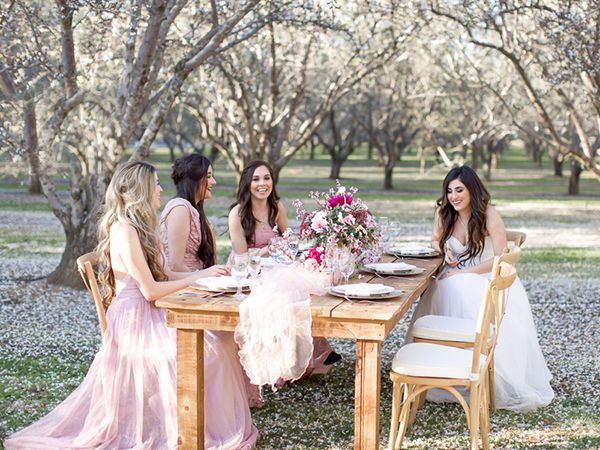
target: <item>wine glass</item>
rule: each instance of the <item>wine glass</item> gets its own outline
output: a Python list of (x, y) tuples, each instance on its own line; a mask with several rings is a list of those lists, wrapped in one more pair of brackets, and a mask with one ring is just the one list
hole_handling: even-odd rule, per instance
[(269, 241), (268, 249), (269, 253), (273, 260), (279, 263), (286, 264), (290, 264), (292, 261), (289, 256), (289, 249), (288, 245), (287, 240), (279, 236), (276, 236)]
[(345, 247), (339, 250), (338, 259), (339, 268), (340, 272), (344, 278), (344, 284), (347, 286), (350, 275), (354, 272), (356, 259), (350, 248)]
[(379, 217), (378, 222), (380, 230), (381, 239), (384, 251), (388, 251), (390, 236), (390, 232), (389, 217)]
[(339, 264), (338, 256), (339, 254), (339, 248), (337, 244), (328, 244), (325, 249), (324, 257), (326, 266), (329, 269), (331, 278), (330, 283), (333, 287), (338, 283)]
[(245, 296), (242, 292), (242, 284), (243, 280), (247, 278), (248, 272), (248, 263), (249, 259), (247, 254), (240, 254), (234, 256), (232, 265), (231, 270), (231, 275), (236, 282), (237, 286), (237, 290), (234, 297), (238, 300), (244, 300)]
[(400, 235), (401, 226), (399, 221), (393, 221), (390, 223), (389, 234), (392, 245), (396, 245)]
[(299, 237), (295, 234), (291, 234), (288, 239), (288, 246), (290, 254), (293, 260), (296, 256), (297, 256), (300, 243), (300, 241)]
[(260, 248), (248, 248), (248, 273), (250, 277), (254, 279), (258, 277), (261, 267), (261, 262), (262, 260), (260, 254)]

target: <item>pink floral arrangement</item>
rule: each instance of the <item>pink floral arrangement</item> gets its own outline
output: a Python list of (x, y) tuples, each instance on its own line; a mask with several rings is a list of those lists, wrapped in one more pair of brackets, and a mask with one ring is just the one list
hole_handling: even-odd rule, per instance
[(358, 190), (354, 187), (346, 188), (336, 180), (336, 187), (330, 189), (327, 193), (313, 191), (309, 192), (309, 197), (317, 202), (318, 208), (313, 211), (307, 211), (304, 207), (303, 202), (297, 199), (293, 202), (300, 225), (299, 235), (301, 239), (313, 241), (315, 245), (305, 255), (306, 260), (312, 259), (321, 266), (323, 265), (325, 248), (329, 245), (335, 245), (348, 247), (363, 261), (369, 253), (369, 249), (378, 244), (380, 234), (376, 221), (366, 205), (355, 195)]

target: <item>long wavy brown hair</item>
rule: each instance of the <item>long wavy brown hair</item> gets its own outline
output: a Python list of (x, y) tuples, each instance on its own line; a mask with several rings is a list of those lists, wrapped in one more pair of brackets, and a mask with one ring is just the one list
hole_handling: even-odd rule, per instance
[[(276, 191), (272, 167), (266, 162), (261, 160), (255, 160), (248, 163), (241, 174), (240, 181), (238, 187), (236, 201), (231, 205), (230, 210), (239, 204), (240, 208), (239, 214), (241, 219), (241, 224), (244, 231), (246, 242), (249, 244), (254, 244), (254, 235), (257, 221), (253, 214), (252, 208), (250, 188), (253, 176), (257, 168), (264, 166), (267, 168), (273, 181), (272, 193), (267, 197), (267, 202), (269, 209), (269, 214), (268, 218), (269, 224), (272, 228), (276, 225), (276, 221), (278, 212), (278, 203), (279, 197)], [(286, 230), (279, 230), (280, 234)]]
[(162, 281), (168, 279), (162, 267), (162, 259), (157, 229), (158, 223), (156, 211), (152, 204), (156, 187), (155, 174), (156, 170), (153, 166), (145, 162), (130, 162), (123, 165), (114, 175), (106, 191), (103, 213), (100, 219), (98, 228), (99, 240), (97, 251), (100, 256), (100, 269), (99, 277), (103, 287), (103, 301), (105, 308), (109, 306), (116, 292), (115, 279), (110, 256), (110, 229), (113, 224), (120, 223), (131, 225), (136, 231), (142, 247), (146, 261), (155, 280)]
[(201, 190), (203, 199), (207, 189), (208, 181), (207, 175), (211, 164), (209, 159), (197, 153), (193, 153), (177, 159), (174, 164), (171, 176), (176, 188), (176, 197), (182, 198), (188, 201), (195, 207), (199, 214), (200, 230), (201, 236), (200, 245), (197, 251), (197, 255), (200, 261), (202, 261), (205, 267), (210, 267), (216, 263), (215, 240), (210, 224), (205, 214), (203, 206), (204, 200), (196, 202), (195, 197), (198, 190)]
[(464, 253), (458, 256), (459, 261), (464, 261), (478, 255), (483, 251), (486, 234), (486, 213), (487, 207), (490, 202), (490, 195), (480, 179), (474, 170), (468, 166), (464, 165), (450, 170), (443, 181), (441, 197), (436, 202), (437, 207), (442, 226), (442, 234), (440, 240), (440, 248), (444, 251), (446, 241), (450, 238), (455, 224), (458, 219), (458, 213), (448, 200), (448, 185), (454, 180), (459, 179), (465, 186), (469, 192), (470, 196), (470, 202), (471, 216), (468, 223), (468, 237), (467, 248)]

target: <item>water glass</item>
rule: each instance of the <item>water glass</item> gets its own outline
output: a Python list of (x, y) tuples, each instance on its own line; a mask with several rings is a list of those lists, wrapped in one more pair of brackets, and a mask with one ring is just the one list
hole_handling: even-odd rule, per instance
[(237, 290), (234, 297), (238, 300), (242, 300), (246, 297), (242, 292), (242, 283), (246, 278), (248, 274), (248, 263), (249, 259), (247, 254), (242, 254), (238, 255), (234, 255), (233, 262), (231, 269), (231, 275), (236, 282), (237, 286)]
[(278, 263), (286, 264), (290, 264), (293, 260), (289, 257), (289, 249), (287, 240), (282, 238), (283, 237), (276, 236), (269, 241), (268, 250), (271, 257)]
[(252, 279), (257, 278), (260, 272), (261, 268), (261, 262), (262, 260), (260, 254), (260, 248), (248, 248), (248, 273)]
[(342, 248), (338, 256), (338, 260), (339, 268), (340, 272), (344, 278), (344, 284), (348, 284), (349, 277), (354, 272), (356, 259), (354, 255), (349, 248)]
[(288, 246), (291, 257), (294, 258), (297, 256), (298, 251), (300, 243), (300, 241), (299, 237), (295, 234), (291, 234), (289, 238), (288, 239)]
[(389, 230), (389, 234), (392, 245), (396, 245), (400, 235), (401, 226), (399, 221), (392, 221), (390, 224)]

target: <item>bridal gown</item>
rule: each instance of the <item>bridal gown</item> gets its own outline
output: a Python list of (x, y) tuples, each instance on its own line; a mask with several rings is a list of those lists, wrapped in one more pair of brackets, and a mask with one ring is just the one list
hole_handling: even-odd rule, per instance
[[(495, 393), (498, 408), (520, 411), (528, 411), (549, 404), (554, 394), (549, 382), (552, 377), (548, 369), (539, 345), (527, 293), (518, 277), (508, 291), (506, 312), (501, 325), (494, 357), (495, 371)], [(484, 290), (490, 275), (464, 273), (451, 276), (442, 280), (435, 280), (422, 297), (412, 319), (411, 324), (420, 317), (427, 315), (442, 315), (477, 320)], [(494, 256), (492, 241), (488, 235), (485, 241), (483, 252), (479, 255), (464, 262), (465, 267), (475, 266)], [(428, 392), (427, 399), (431, 401), (456, 401), (452, 395), (443, 390), (436, 389)], [(452, 235), (447, 242), (450, 251), (457, 255), (461, 254), (467, 249)], [(407, 335), (407, 342), (412, 342), (412, 324)]]

